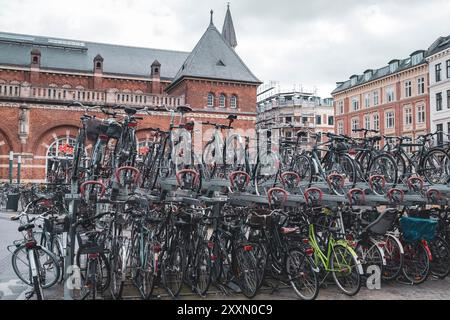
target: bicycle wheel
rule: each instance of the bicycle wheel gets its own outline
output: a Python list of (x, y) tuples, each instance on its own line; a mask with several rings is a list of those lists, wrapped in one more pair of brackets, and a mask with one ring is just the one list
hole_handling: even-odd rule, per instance
[[(38, 265), (40, 278), (40, 283), (43, 289), (51, 288), (59, 281), (61, 270), (57, 260), (50, 251), (42, 247), (35, 247), (36, 256), (36, 264)], [(11, 259), (13, 269), (15, 273), (21, 281), (28, 285), (33, 286), (33, 285), (30, 273), (30, 265), (28, 259), (28, 252), (24, 244), (13, 252)]]
[(373, 266), (377, 266), (381, 272), (382, 275), (384, 267), (383, 262), (383, 253), (379, 247), (375, 243), (369, 242), (364, 244), (358, 243), (356, 251), (359, 256), (362, 263), (364, 274), (367, 274), (368, 267)]
[(111, 283), (110, 290), (113, 298), (117, 300), (117, 299), (121, 299), (124, 285), (123, 279), (123, 275), (126, 266), (123, 265), (123, 247), (119, 241), (115, 241), (115, 243), (109, 256), (110, 260), (111, 272)]
[[(111, 271), (109, 262), (107, 258), (104, 253), (98, 253), (97, 260), (97, 281), (96, 279), (97, 290), (102, 293), (109, 287), (111, 279)], [(88, 253), (83, 253), (82, 250), (78, 250), (76, 258), (76, 263), (79, 268), (82, 281), (86, 281), (86, 276), (88, 272)]]
[(381, 175), (385, 177), (386, 183), (391, 183), (395, 184), (398, 180), (398, 172), (396, 163), (394, 159), (390, 155), (386, 154), (380, 154), (374, 158), (370, 165), (368, 172), (368, 176), (377, 175)]
[(319, 290), (319, 284), (315, 270), (314, 261), (304, 253), (297, 249), (292, 249), (289, 253), (286, 260), (286, 271), (291, 285), (295, 292), (301, 299), (306, 300), (313, 300), (317, 297)]
[(430, 272), (430, 260), (427, 251), (422, 243), (423, 242), (418, 242), (414, 244), (408, 244), (404, 245), (405, 254), (404, 255), (404, 262), (402, 270), (403, 274), (411, 283), (415, 284), (419, 284), (424, 282), (427, 278)]
[(447, 277), (450, 273), (450, 248), (448, 244), (445, 240), (440, 237), (436, 237), (433, 241), (429, 242), (430, 252), (431, 250), (432, 259), (430, 263), (431, 265), (431, 274), (439, 278), (443, 279)]
[(195, 260), (195, 286), (196, 290), (199, 295), (204, 296), (208, 290), (211, 282), (211, 266), (210, 251), (206, 243), (203, 243), (199, 245), (197, 254)]
[(399, 241), (392, 235), (387, 235), (384, 241), (384, 248), (383, 248), (386, 260), (386, 264), (383, 268), (382, 273), (382, 280), (392, 280), (396, 278), (401, 273), (403, 265), (404, 256), (403, 251), (403, 247)]
[(312, 181), (312, 179), (315, 173), (310, 158), (305, 155), (300, 155), (293, 159), (293, 161), (290, 170), (297, 173), (300, 176), (301, 180), (306, 182), (310, 185)]
[(359, 291), (361, 287), (361, 277), (360, 273), (358, 269), (358, 258), (346, 247), (342, 245), (338, 244), (333, 246), (331, 256), (330, 267), (331, 265), (332, 274), (335, 282), (341, 291), (343, 291), (346, 295), (351, 296), (356, 295)]
[(267, 264), (268, 260), (268, 256), (267, 249), (265, 245), (261, 243), (257, 243), (253, 242), (252, 244), (253, 248), (253, 253), (255, 257), (256, 261), (256, 265), (258, 278), (258, 282), (257, 289), (261, 288), (262, 285), (265, 277)]
[(256, 295), (258, 287), (258, 278), (257, 273), (256, 260), (252, 252), (253, 251), (247, 251), (241, 246), (235, 249), (236, 259), (236, 277), (240, 288), (243, 294), (248, 298), (252, 298)]
[(142, 274), (142, 290), (144, 294), (144, 298), (147, 300), (151, 298), (154, 290), (157, 274), (157, 268), (158, 262), (157, 257), (159, 253), (155, 253), (155, 247), (158, 244), (151, 242), (147, 242), (146, 248), (144, 252), (144, 264), (140, 271)]
[(445, 184), (449, 182), (450, 172), (450, 158), (448, 154), (444, 151), (440, 149), (435, 149), (430, 151), (429, 151), (422, 161), (420, 168), (421, 173), (430, 184)]
[(163, 285), (171, 296), (175, 297), (179, 295), (183, 283), (184, 275), (184, 263), (185, 259), (184, 257), (184, 253), (181, 247), (177, 246), (170, 251), (164, 252), (163, 257), (161, 263), (161, 273)]

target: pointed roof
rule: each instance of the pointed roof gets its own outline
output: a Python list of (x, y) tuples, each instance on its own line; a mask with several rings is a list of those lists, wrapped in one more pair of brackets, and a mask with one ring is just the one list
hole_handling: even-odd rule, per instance
[(222, 35), (228, 44), (234, 49), (237, 45), (237, 41), (234, 27), (233, 23), (229, 6), (228, 2), (227, 10), (222, 30)]
[(185, 61), (176, 75), (173, 81), (167, 89), (169, 89), (174, 86), (185, 77), (192, 77), (244, 82), (260, 84), (261, 82), (249, 69), (240, 58), (235, 51), (231, 48), (211, 21), (207, 29), (195, 47)]

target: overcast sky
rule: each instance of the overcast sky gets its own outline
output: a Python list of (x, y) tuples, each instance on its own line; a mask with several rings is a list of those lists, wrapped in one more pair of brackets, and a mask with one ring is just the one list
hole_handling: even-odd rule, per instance
[[(238, 42), (237, 52), (257, 77), (263, 81), (276, 80), (287, 86), (302, 84), (306, 87), (316, 86), (320, 95), (326, 98), (335, 87), (335, 82), (346, 80), (351, 74), (362, 73), (365, 69), (382, 67), (394, 58), (404, 58), (417, 49), (426, 49), (438, 36), (450, 35), (450, 0), (311, 0), (230, 0), (232, 14)], [(52, 36), (81, 40), (190, 51), (208, 26), (210, 9), (214, 9), (214, 23), (221, 31), (226, 8), (226, 0), (79, 0), (75, 1), (57, 0), (0, 0), (0, 31)]]

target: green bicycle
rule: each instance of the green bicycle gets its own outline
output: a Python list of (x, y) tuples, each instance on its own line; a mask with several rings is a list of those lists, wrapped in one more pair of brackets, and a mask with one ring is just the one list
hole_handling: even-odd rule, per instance
[(331, 273), (336, 284), (346, 295), (353, 296), (359, 292), (361, 285), (361, 276), (364, 274), (362, 266), (356, 253), (347, 241), (342, 239), (335, 239), (335, 235), (340, 231), (340, 228), (328, 227), (324, 228), (321, 232), (316, 232), (314, 224), (310, 224), (309, 229), (309, 242), (314, 251), (314, 261), (319, 270), (319, 274), (323, 274), (322, 284)]

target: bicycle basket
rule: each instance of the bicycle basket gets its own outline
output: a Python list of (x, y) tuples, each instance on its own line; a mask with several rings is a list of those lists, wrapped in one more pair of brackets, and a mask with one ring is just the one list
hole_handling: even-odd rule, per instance
[(121, 125), (119, 123), (115, 122), (110, 122), (106, 130), (106, 135), (111, 138), (118, 139), (121, 137), (122, 129)]
[(404, 240), (409, 243), (413, 243), (422, 240), (432, 241), (436, 235), (437, 224), (437, 220), (430, 219), (426, 219), (411, 217), (402, 217), (400, 220), (400, 226), (403, 236)]
[(102, 130), (102, 121), (98, 119), (94, 118), (90, 118), (92, 119), (88, 119), (86, 125), (86, 134), (88, 139), (93, 141), (97, 140), (98, 137)]

